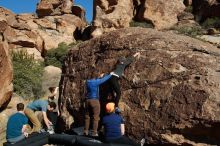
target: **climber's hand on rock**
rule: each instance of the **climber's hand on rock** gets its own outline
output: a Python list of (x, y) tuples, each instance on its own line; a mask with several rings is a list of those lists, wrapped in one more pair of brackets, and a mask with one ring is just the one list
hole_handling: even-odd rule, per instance
[(138, 58), (139, 60), (140, 56), (140, 52), (138, 52), (133, 55), (133, 56)]

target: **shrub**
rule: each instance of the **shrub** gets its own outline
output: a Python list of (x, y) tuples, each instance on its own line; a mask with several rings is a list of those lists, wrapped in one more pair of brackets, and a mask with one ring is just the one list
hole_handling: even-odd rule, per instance
[(190, 6), (187, 6), (184, 11), (191, 13), (193, 12), (193, 8), (190, 4)]
[(60, 43), (57, 48), (51, 49), (46, 52), (45, 61), (45, 66), (49, 66), (50, 65), (55, 66), (61, 68), (66, 55), (71, 47), (77, 44), (78, 43), (72, 43), (69, 45), (68, 45), (64, 43)]
[(25, 98), (39, 98), (42, 94), (42, 88), (41, 84), (42, 80), (43, 70), (44, 67), (42, 62), (39, 62), (35, 60), (33, 55), (29, 55), (26, 51), (20, 50), (22, 51), (11, 52), (12, 62), (13, 62), (14, 78), (13, 82), (14, 86), (14, 91), (21, 96)]
[(212, 18), (207, 18), (202, 24), (203, 27), (207, 29), (210, 28), (220, 28), (220, 18), (216, 17)]
[(132, 20), (130, 23), (130, 27), (138, 27), (149, 28), (153, 28), (154, 27), (152, 23), (144, 22), (139, 22)]
[(184, 26), (180, 27), (176, 26), (178, 27), (171, 28), (178, 31), (178, 33), (187, 35), (192, 37), (196, 37), (197, 35), (201, 35), (203, 32), (202, 28), (197, 26), (192, 26), (194, 27), (190, 26)]

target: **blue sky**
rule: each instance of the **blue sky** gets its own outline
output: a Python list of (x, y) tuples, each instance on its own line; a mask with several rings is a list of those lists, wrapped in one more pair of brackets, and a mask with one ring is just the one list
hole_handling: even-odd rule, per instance
[[(10, 10), (15, 13), (19, 14), (20, 13), (35, 13), (36, 7), (37, 2), (41, 0), (0, 0), (0, 6), (4, 7)], [(93, 8), (93, 0), (74, 0), (74, 5), (79, 5), (83, 6), (84, 9), (85, 7), (86, 13), (86, 18), (88, 22), (91, 22), (92, 18)]]

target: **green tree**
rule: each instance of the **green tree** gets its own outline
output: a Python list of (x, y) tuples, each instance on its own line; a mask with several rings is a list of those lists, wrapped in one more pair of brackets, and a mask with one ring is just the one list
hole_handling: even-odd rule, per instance
[(42, 86), (41, 86), (43, 71), (43, 67), (44, 69), (43, 63), (35, 60), (33, 55), (29, 55), (27, 52), (22, 50), (23, 51), (19, 51), (13, 52), (11, 54), (13, 64), (14, 76), (13, 85), (14, 83), (14, 91), (21, 96), (25, 98), (39, 98), (42, 94)]
[(207, 18), (202, 24), (203, 27), (207, 29), (210, 28), (220, 28), (220, 18), (216, 17), (212, 18)]
[(152, 23), (150, 21), (146, 22), (148, 21), (144, 21), (140, 22), (132, 20), (129, 25), (131, 26), (129, 27), (138, 27), (149, 28), (153, 28), (154, 27)]
[(65, 58), (67, 54), (70, 49), (71, 48), (76, 45), (82, 42), (80, 41), (76, 41), (78, 42), (74, 42), (68, 45), (65, 43), (60, 43), (57, 48), (54, 48), (47, 51), (45, 57), (45, 66), (49, 66), (50, 65), (61, 68)]
[(63, 60), (64, 62), (65, 57), (68, 52), (70, 47), (68, 47), (70, 46), (64, 43), (60, 43), (57, 48), (51, 49), (47, 51), (45, 58), (45, 66), (53, 65), (54, 66), (61, 68), (62, 66)]

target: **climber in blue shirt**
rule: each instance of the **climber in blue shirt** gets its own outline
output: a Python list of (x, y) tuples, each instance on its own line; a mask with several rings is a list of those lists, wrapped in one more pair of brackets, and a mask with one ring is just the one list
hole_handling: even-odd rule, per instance
[(110, 74), (105, 76), (102, 76), (105, 74), (101, 74), (100, 73), (99, 78), (93, 78), (97, 75), (98, 77), (98, 70), (97, 72), (95, 68), (94, 71), (91, 72), (91, 79), (87, 80), (86, 83), (86, 87), (87, 91), (86, 98), (85, 107), (86, 111), (85, 116), (85, 120), (84, 135), (88, 135), (88, 131), (90, 126), (90, 117), (91, 115), (93, 125), (92, 136), (98, 136), (98, 134), (97, 132), (100, 112), (99, 92), (99, 86), (110, 78), (111, 76)]

